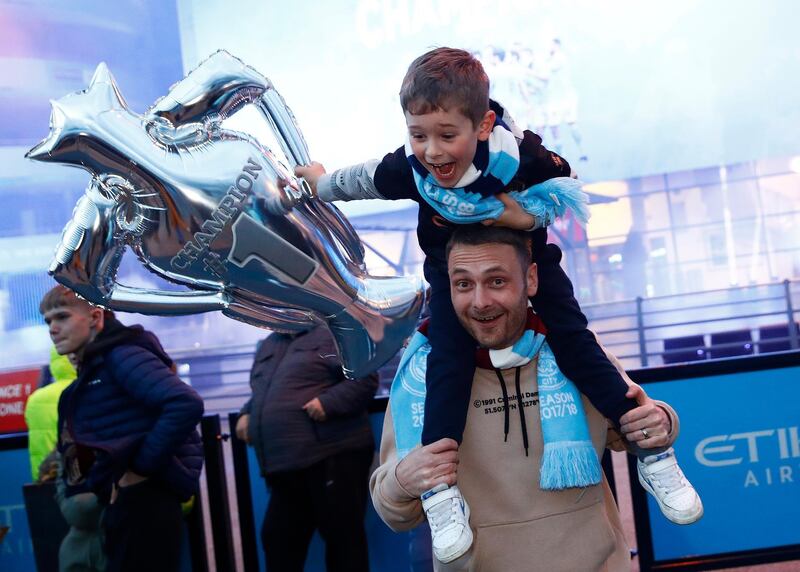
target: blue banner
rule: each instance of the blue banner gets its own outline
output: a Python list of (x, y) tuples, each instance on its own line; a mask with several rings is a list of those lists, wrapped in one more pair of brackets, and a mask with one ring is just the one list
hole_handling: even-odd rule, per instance
[(0, 451), (0, 467), (2, 467), (0, 482), (0, 527), (9, 527), (8, 532), (0, 543), (0, 569), (4, 572), (29, 572), (36, 569), (32, 545), (22, 491), (22, 486), (31, 481), (30, 463), (27, 448)]
[(704, 518), (690, 526), (678, 526), (664, 519), (653, 499), (648, 498), (654, 561), (779, 547), (800, 544), (798, 509), (800, 505), (800, 366), (685, 379), (646, 384), (646, 391), (653, 398), (666, 401), (678, 411), (681, 421), (681, 433), (675, 446), (680, 465), (701, 496), (705, 510)]

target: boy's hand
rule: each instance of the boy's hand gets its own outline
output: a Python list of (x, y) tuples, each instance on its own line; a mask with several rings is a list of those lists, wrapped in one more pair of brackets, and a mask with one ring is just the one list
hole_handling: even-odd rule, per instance
[(327, 173), (323, 165), (317, 162), (312, 161), (312, 162), (306, 165), (300, 165), (295, 167), (294, 172), (295, 176), (303, 178), (308, 184), (311, 189), (314, 196), (317, 197), (317, 182), (321, 175)]
[(494, 196), (504, 204), (505, 208), (498, 219), (487, 219), (481, 223), (487, 226), (502, 226), (518, 230), (529, 230), (533, 228), (536, 223), (536, 218), (522, 209), (520, 205), (506, 193), (500, 193)]

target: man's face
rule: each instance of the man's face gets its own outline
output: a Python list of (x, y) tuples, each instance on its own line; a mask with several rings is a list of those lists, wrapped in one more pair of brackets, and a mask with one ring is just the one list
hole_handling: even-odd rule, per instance
[(83, 349), (95, 336), (99, 318), (102, 313), (102, 309), (71, 305), (69, 306), (61, 306), (44, 312), (44, 319), (49, 327), (49, 333), (57, 352), (61, 355), (76, 353), (80, 353)]
[(476, 128), (470, 119), (453, 107), (447, 111), (440, 109), (430, 113), (415, 115), (405, 112), (411, 148), (415, 156), (433, 176), (439, 185), (446, 188), (451, 188), (455, 186), (473, 162), (479, 140), (488, 140), (494, 121), (495, 112), (489, 111)]
[(475, 246), (458, 245), (453, 248), (448, 259), (448, 267), (453, 305), (460, 322), (483, 348), (500, 349), (513, 345), (523, 334), (527, 318), (527, 298), (535, 294), (538, 286), (536, 265), (532, 264), (523, 270), (515, 249), (507, 244), (492, 243)]

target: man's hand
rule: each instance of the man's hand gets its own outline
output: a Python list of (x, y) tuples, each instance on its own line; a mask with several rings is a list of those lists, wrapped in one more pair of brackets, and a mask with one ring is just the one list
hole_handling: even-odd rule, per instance
[(129, 470), (124, 473), (122, 477), (118, 482), (119, 487), (122, 488), (140, 483), (148, 479), (146, 477), (138, 474), (130, 470)]
[(419, 497), (426, 491), (442, 483), (452, 485), (456, 483), (458, 459), (458, 443), (451, 439), (445, 438), (412, 451), (396, 466), (396, 476), (401, 487), (415, 497)]
[(317, 162), (312, 162), (306, 165), (300, 165), (295, 167), (294, 172), (295, 176), (304, 178), (303, 179), (307, 182), (315, 197), (317, 197), (317, 183), (321, 175), (327, 173), (323, 165)]
[(671, 430), (671, 422), (666, 412), (647, 396), (641, 386), (633, 384), (628, 391), (625, 396), (636, 400), (639, 406), (622, 416), (620, 420), (620, 429), (623, 435), (628, 441), (636, 444), (642, 448), (651, 448), (667, 446), (669, 441), (668, 437)]
[(309, 417), (315, 421), (322, 422), (327, 419), (326, 413), (318, 397), (313, 399), (309, 401), (303, 406), (303, 410), (307, 413)]
[(244, 414), (239, 416), (236, 425), (235, 430), (237, 438), (238, 438), (246, 443), (250, 444), (249, 429), (249, 414)]
[(110, 504), (114, 504), (118, 497), (120, 489), (146, 481), (147, 477), (138, 474), (128, 469), (119, 480), (112, 488)]
[(529, 230), (536, 224), (536, 218), (522, 209), (520, 205), (506, 193), (500, 193), (494, 196), (503, 203), (505, 208), (498, 219), (488, 219), (482, 222), (485, 226), (502, 226), (518, 230)]

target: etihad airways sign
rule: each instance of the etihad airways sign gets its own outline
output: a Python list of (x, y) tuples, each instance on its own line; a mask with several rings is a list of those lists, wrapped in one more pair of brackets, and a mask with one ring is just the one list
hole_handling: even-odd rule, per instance
[(699, 441), (694, 450), (696, 460), (703, 466), (714, 468), (742, 465), (747, 469), (744, 479), (744, 487), (779, 484), (790, 484), (800, 477), (800, 463), (794, 460), (800, 458), (800, 432), (797, 426), (791, 426), (709, 436)]

